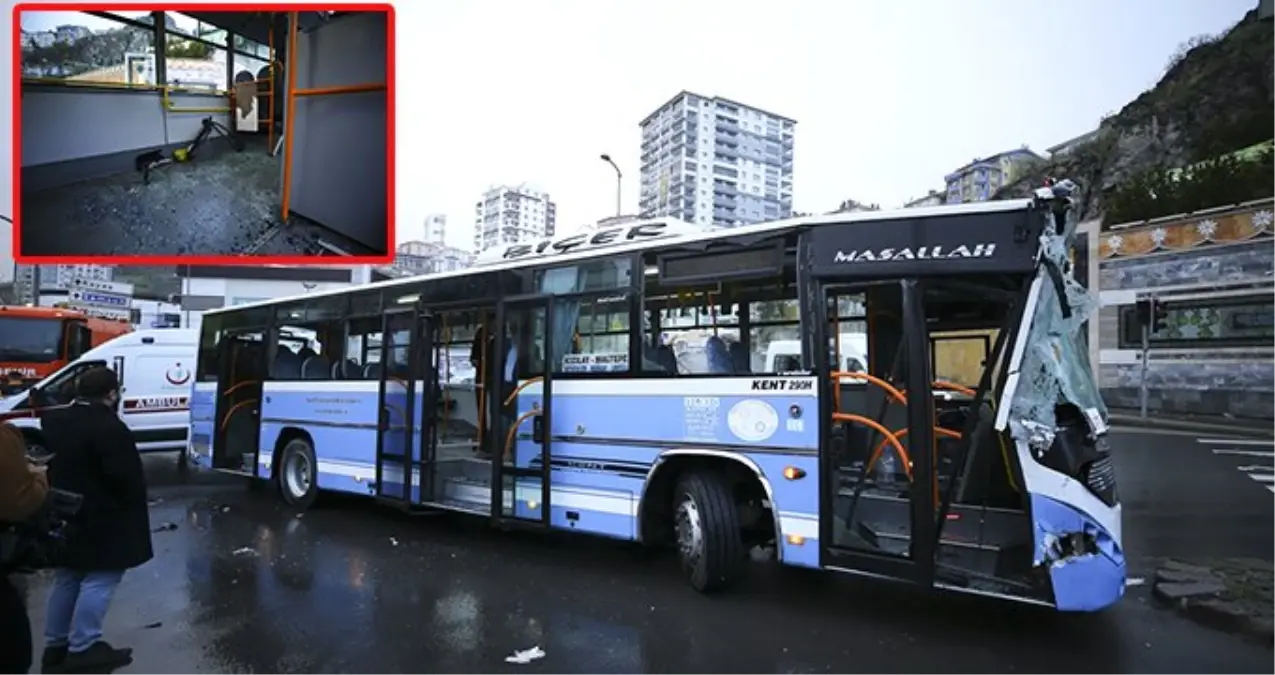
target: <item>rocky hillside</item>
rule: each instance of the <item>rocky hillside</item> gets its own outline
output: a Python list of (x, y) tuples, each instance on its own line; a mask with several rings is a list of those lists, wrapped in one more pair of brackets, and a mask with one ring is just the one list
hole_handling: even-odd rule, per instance
[(1083, 219), (1096, 217), (1102, 213), (1103, 196), (1134, 176), (1158, 169), (1180, 168), (1265, 141), (1275, 133), (1275, 96), (1271, 87), (1275, 74), (1275, 35), (1271, 20), (1260, 19), (1254, 9), (1226, 33), (1215, 38), (1197, 40), (1172, 63), (1159, 83), (1100, 124), (1100, 132), (1094, 140), (1061, 158), (1044, 163), (997, 192), (996, 199), (1024, 197), (1047, 176), (1070, 177), (1085, 187)]

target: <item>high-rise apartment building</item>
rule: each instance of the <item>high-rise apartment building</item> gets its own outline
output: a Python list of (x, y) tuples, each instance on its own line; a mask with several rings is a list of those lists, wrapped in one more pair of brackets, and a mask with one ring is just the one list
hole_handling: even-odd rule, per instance
[(684, 90), (642, 121), (640, 208), (644, 217), (672, 216), (699, 225), (735, 226), (785, 218), (792, 216), (793, 181), (793, 145), (795, 120), (723, 98), (702, 96)]
[(424, 232), (422, 241), (433, 244), (444, 245), (446, 238), (446, 214), (431, 214), (426, 216), (424, 224)]
[(547, 193), (524, 184), (514, 186), (495, 186), (489, 189), (475, 205), (474, 253), (480, 253), (494, 246), (551, 237), (555, 234), (556, 216), (556, 206)]

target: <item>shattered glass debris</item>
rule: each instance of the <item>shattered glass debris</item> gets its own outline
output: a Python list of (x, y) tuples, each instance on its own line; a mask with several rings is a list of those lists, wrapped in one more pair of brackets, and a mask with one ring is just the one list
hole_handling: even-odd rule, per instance
[[(1028, 333), (1025, 337), (1027, 347), (1020, 365), (1020, 378), (1010, 404), (1009, 424), (1012, 437), (1028, 444), (1038, 456), (1053, 444), (1057, 424), (1055, 406), (1061, 403), (1071, 403), (1083, 412), (1093, 427), (1106, 418), (1106, 410), (1091, 369), (1085, 338), (1082, 332), (1085, 322), (1098, 307), (1097, 298), (1080, 284), (1071, 274), (1068, 254), (1074, 235), (1074, 221), (1069, 210), (1045, 216), (1050, 220), (1041, 236), (1042, 259), (1068, 272), (1062, 275), (1066, 307), (1070, 308), (1069, 317), (1044, 264), (1038, 272), (1039, 297)], [(1050, 190), (1050, 199), (1069, 198), (1062, 190)], [(1100, 433), (1103, 429), (1095, 428), (1093, 433)]]

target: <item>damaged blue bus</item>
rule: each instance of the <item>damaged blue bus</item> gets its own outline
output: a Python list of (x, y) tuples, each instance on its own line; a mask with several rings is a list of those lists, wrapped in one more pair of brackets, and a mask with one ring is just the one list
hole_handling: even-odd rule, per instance
[(752, 548), (770, 549), (781, 564), (869, 576), (1077, 611), (1099, 611), (1123, 597), (1126, 571), (1121, 541), (1121, 511), (1107, 438), (1106, 415), (1080, 335), (1095, 302), (1071, 274), (1068, 254), (1072, 232), (1070, 183), (1041, 188), (1033, 198), (955, 206), (819, 216), (709, 232), (674, 220), (642, 221), (488, 251), (473, 268), (209, 311), (204, 316), (192, 399), (189, 462), (270, 482), (289, 505), (303, 510), (324, 492), (356, 493), (404, 509), (472, 513), (499, 525), (570, 531), (674, 549), (692, 587), (705, 593), (725, 589), (747, 571)]

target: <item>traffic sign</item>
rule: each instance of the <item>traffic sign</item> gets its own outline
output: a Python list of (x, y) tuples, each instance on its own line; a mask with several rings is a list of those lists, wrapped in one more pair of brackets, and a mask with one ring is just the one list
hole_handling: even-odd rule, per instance
[(131, 298), (126, 296), (103, 292), (82, 290), (71, 290), (68, 296), (70, 305), (116, 308), (128, 309), (131, 305)]
[(131, 297), (134, 292), (134, 285), (130, 283), (81, 278), (72, 279), (71, 290), (78, 290), (102, 292), (122, 296)]
[(105, 307), (87, 306), (76, 306), (72, 305), (71, 309), (82, 312), (88, 316), (103, 319), (127, 322), (131, 320), (131, 311), (127, 308), (122, 309)]

